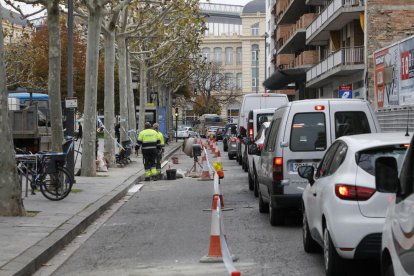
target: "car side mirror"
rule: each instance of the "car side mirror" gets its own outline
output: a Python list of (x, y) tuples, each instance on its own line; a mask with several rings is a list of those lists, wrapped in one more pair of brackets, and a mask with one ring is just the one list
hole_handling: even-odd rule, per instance
[(375, 160), (375, 176), (376, 188), (379, 192), (392, 193), (396, 193), (399, 191), (399, 187), (398, 168), (396, 159), (393, 157), (380, 157)]
[(314, 167), (312, 166), (301, 166), (298, 168), (298, 172), (299, 176), (303, 178), (308, 180), (311, 186), (312, 185), (313, 185), (315, 181), (314, 178)]
[(260, 152), (259, 151), (257, 144), (253, 143), (248, 147), (248, 153), (251, 155), (256, 155)]

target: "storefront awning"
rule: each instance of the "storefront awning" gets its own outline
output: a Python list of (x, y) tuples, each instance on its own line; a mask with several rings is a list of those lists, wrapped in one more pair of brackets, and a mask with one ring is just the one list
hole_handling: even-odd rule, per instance
[(287, 85), (298, 80), (298, 76), (296, 75), (289, 75), (279, 70), (275, 71), (270, 77), (266, 79), (263, 83), (266, 89), (273, 90), (277, 90), (285, 88)]

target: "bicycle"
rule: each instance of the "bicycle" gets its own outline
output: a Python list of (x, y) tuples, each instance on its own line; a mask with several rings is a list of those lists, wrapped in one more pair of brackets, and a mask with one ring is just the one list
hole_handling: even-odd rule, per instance
[[(20, 176), (21, 181), (24, 176), (26, 179), (26, 192), (28, 187), (28, 182), (30, 182), (31, 194), (36, 194), (35, 191), (39, 189), (43, 195), (49, 200), (58, 201), (64, 199), (70, 192), (74, 181), (68, 169), (64, 167), (66, 163), (67, 152), (41, 152), (34, 154), (17, 149), (16, 150), (16, 163), (19, 176)], [(68, 150), (69, 150), (73, 147), (69, 145)], [(73, 145), (73, 139), (69, 142)]]

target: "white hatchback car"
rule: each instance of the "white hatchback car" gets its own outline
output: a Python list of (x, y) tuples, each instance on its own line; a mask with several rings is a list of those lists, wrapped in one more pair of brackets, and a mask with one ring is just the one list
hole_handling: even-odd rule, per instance
[(185, 138), (194, 137), (196, 136), (195, 132), (194, 132), (192, 127), (179, 127), (177, 131), (177, 138)]
[(375, 133), (340, 137), (330, 146), (314, 173), (315, 169), (312, 165), (299, 167), (298, 172), (301, 177), (306, 178), (309, 182), (303, 193), (303, 244), (305, 252), (314, 252), (318, 247), (318, 243), (323, 249), (326, 275), (340, 275), (344, 270), (342, 258), (351, 259), (367, 259), (380, 257), (381, 239), (390, 193), (377, 192), (375, 180), (375, 163), (378, 157), (395, 157), (400, 168), (410, 140), (404, 133)]

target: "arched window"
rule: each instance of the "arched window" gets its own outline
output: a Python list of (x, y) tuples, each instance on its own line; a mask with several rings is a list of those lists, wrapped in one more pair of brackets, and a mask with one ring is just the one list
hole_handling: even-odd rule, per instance
[(214, 60), (216, 64), (221, 65), (222, 63), (222, 49), (217, 47), (218, 48), (214, 48)]
[(206, 47), (202, 49), (202, 54), (204, 58), (205, 56), (206, 61), (210, 61), (210, 48)]
[(252, 25), (251, 28), (251, 35), (254, 36), (258, 36), (259, 34), (259, 23), (256, 23)]
[(226, 61), (225, 63), (229, 65), (233, 64), (233, 49), (234, 48), (229, 47), (225, 48)]

